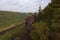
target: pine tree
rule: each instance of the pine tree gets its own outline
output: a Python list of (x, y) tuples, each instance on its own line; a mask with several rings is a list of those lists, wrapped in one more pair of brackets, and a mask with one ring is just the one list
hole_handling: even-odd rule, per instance
[(40, 5), (38, 12), (38, 21), (37, 19), (38, 22), (42, 20), (43, 18), (43, 14), (44, 14), (42, 10), (41, 11), (41, 7)]

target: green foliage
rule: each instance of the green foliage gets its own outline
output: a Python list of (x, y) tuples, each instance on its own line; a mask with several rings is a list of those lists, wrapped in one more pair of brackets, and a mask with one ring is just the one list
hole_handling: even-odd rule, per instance
[(42, 21), (44, 12), (42, 11), (41, 11), (39, 12), (37, 17), (38, 17), (37, 21), (39, 22), (41, 18)]
[[(21, 35), (24, 30), (24, 24), (22, 25), (16, 26), (16, 28), (11, 30), (12, 31), (8, 31), (2, 35), (0, 35), (0, 40), (15, 40), (15, 38), (20, 36), (21, 36)], [(22, 37), (20, 37), (20, 38), (21, 38)]]
[[(59, 6), (60, 4), (58, 3), (58, 0), (52, 0), (52, 3), (47, 6), (44, 11), (46, 15), (47, 14), (48, 16), (47, 16), (47, 19), (50, 19), (50, 20), (48, 20), (51, 25), (48, 26), (55, 27), (56, 25), (55, 26), (52, 26), (53, 24), (58, 23), (59, 24), (59, 23), (54, 21), (55, 20), (57, 21), (60, 20), (60, 19), (57, 18), (60, 18), (59, 14), (60, 15), (60, 6)], [(59, 0), (60, 1), (60, 0)], [(57, 19), (57, 20), (56, 19)], [(57, 26), (58, 27), (58, 26)]]
[[(36, 33), (34, 33), (36, 35), (36, 33), (38, 34), (37, 36), (34, 36), (35, 37), (37, 38), (37, 36), (38, 36), (39, 40), (48, 40), (48, 35), (49, 35), (49, 28), (47, 27), (47, 23), (43, 21), (37, 22), (33, 25), (34, 27), (36, 29), (34, 30)], [(33, 36), (33, 35), (32, 35)], [(38, 35), (39, 35), (39, 36)]]
[[(37, 29), (35, 30), (39, 30), (37, 31), (41, 38), (41, 40), (56, 40), (60, 40), (60, 39), (57, 38), (59, 37), (60, 38), (59, 34), (60, 32), (60, 0), (52, 0), (52, 2), (43, 10), (42, 10), (44, 13), (43, 15), (40, 10), (40, 12), (39, 12), (38, 16), (39, 22), (38, 22), (33, 26)], [(44, 24), (45, 22), (45, 26)], [(53, 37), (54, 35), (54, 39)], [(42, 32), (42, 30), (43, 30), (43, 31)], [(46, 36), (45, 37), (45, 35), (46, 35)], [(43, 37), (42, 38), (42, 36), (43, 36)], [(46, 38), (47, 39), (45, 39), (45, 38)]]
[(39, 34), (35, 28), (36, 27), (33, 27), (30, 33), (31, 40), (41, 40)]

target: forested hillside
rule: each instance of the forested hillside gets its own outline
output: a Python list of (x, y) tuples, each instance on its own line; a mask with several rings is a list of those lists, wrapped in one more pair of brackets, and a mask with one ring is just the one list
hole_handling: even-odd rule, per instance
[(34, 26), (37, 32), (38, 34), (39, 32), (40, 38), (42, 40), (60, 40), (60, 0), (51, 0), (51, 4), (50, 2), (49, 4), (44, 10), (40, 11), (39, 10), (38, 19), (37, 21), (39, 21), (35, 23)]

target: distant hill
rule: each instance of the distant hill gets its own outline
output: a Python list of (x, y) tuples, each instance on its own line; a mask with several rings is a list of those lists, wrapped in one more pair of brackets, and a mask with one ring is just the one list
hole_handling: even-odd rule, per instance
[(27, 13), (25, 13), (13, 12), (1, 11), (0, 12), (0, 28), (3, 27), (4, 27), (8, 25), (14, 24), (20, 22), (21, 22), (27, 17)]

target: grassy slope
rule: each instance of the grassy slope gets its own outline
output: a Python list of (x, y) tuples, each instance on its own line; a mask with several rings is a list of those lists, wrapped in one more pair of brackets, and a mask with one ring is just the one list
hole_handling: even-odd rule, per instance
[[(0, 29), (8, 27), (10, 27), (10, 24), (12, 27), (11, 23), (12, 24), (18, 23), (17, 24), (21, 22), (23, 22), (23, 21), (27, 16), (27, 14), (25, 13), (11, 12), (6, 12), (0, 11)], [(20, 25), (16, 26), (17, 27), (13, 29), (9, 31), (8, 31), (2, 35), (0, 35), (0, 40), (12, 40), (16, 38), (14, 37), (18, 37), (16, 36), (21, 35), (24, 30), (24, 24)], [(7, 25), (8, 25), (8, 26), (7, 27)]]
[(17, 27), (13, 29), (9, 31), (8, 31), (2, 35), (0, 35), (0, 40), (13, 40), (17, 37), (21, 38), (21, 35), (24, 30), (24, 24), (22, 25), (15, 26)]
[(25, 13), (12, 12), (6, 12), (0, 11), (0, 29), (11, 25), (12, 24), (18, 23), (21, 22), (26, 18), (27, 14)]

